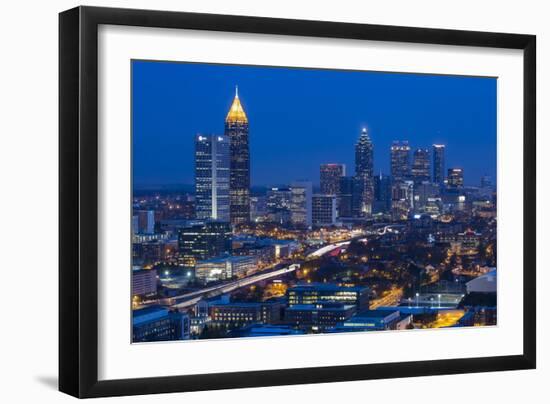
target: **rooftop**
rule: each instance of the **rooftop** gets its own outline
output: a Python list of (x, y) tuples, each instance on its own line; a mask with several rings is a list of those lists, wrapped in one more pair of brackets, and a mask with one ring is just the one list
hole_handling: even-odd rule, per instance
[(355, 286), (341, 286), (337, 284), (331, 283), (309, 283), (307, 284), (299, 284), (289, 289), (289, 290), (296, 291), (319, 290), (317, 291), (341, 291), (339, 290), (358, 292), (369, 288), (365, 287)]
[(161, 306), (151, 306), (146, 308), (138, 309), (133, 311), (133, 315), (132, 322), (134, 326), (160, 319), (168, 315), (169, 311), (165, 308)]
[(399, 310), (385, 309), (381, 309), (379, 310), (366, 310), (358, 313), (353, 317), (354, 319), (359, 318), (385, 318), (389, 316), (394, 315), (396, 312), (399, 313)]
[(338, 303), (336, 304), (301, 304), (293, 305), (285, 309), (287, 311), (314, 310), (327, 311), (341, 310), (344, 311), (351, 309), (355, 307), (355, 305), (343, 305)]

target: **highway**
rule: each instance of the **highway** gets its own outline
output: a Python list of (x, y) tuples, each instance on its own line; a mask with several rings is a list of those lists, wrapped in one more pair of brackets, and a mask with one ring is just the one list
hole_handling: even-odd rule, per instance
[[(190, 307), (194, 305), (204, 297), (210, 297), (230, 292), (243, 287), (268, 279), (283, 275), (294, 271), (301, 266), (295, 263), (284, 268), (260, 273), (238, 280), (222, 284), (209, 287), (177, 296), (165, 299), (171, 307), (182, 309)], [(340, 247), (349, 245), (352, 239), (327, 245), (320, 248), (307, 255), (307, 258), (318, 258)], [(364, 238), (363, 234), (353, 239), (359, 239)]]
[(382, 294), (382, 296), (377, 299), (372, 300), (369, 308), (372, 310), (376, 309), (382, 306), (386, 307), (387, 306), (397, 306), (400, 304), (403, 293), (403, 287), (392, 287), (391, 289)]
[(195, 304), (205, 296), (213, 296), (228, 293), (237, 289), (268, 279), (286, 274), (294, 271), (301, 266), (298, 264), (292, 264), (287, 267), (250, 276), (242, 279), (219, 285), (214, 286), (171, 298), (168, 300), (177, 302), (171, 305), (171, 307), (176, 308), (187, 308)]

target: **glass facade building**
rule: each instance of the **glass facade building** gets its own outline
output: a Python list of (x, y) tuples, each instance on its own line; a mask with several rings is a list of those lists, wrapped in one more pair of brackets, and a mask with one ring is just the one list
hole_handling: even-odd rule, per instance
[(410, 175), (410, 147), (407, 141), (402, 142), (394, 141), (391, 147), (390, 152), (390, 162), (391, 176), (393, 181), (403, 181), (409, 179)]
[(308, 227), (312, 225), (312, 182), (302, 181), (300, 182), (294, 182), (291, 186), (291, 220), (293, 225), (304, 227)]
[(414, 151), (413, 155), (413, 159), (411, 171), (411, 177), (415, 184), (419, 184), (423, 182), (428, 182), (431, 180), (430, 167), (430, 154), (429, 149), (425, 148), (419, 148)]
[(250, 222), (250, 160), (249, 137), (249, 124), (248, 119), (239, 99), (237, 90), (235, 96), (225, 121), (225, 134), (230, 140), (230, 218), (231, 224), (238, 224)]
[(211, 219), (229, 222), (230, 218), (229, 203), (230, 167), (230, 144), (228, 136), (216, 135), (206, 135), (198, 134), (195, 139), (195, 175), (196, 217), (199, 219)]
[(433, 155), (433, 182), (441, 185), (444, 183), (445, 177), (445, 145), (439, 144), (434, 144), (432, 149)]
[(337, 201), (336, 196), (332, 195), (321, 195), (313, 195), (312, 200), (312, 224), (316, 226), (330, 226), (336, 224), (337, 211), (337, 207), (336, 205)]
[(374, 147), (366, 128), (363, 128), (358, 141), (355, 146), (355, 169), (356, 187), (355, 185), (356, 201), (355, 216), (364, 216), (372, 213), (372, 206), (374, 198), (374, 186), (373, 182), (374, 160)]
[(221, 222), (209, 221), (211, 222), (194, 223), (188, 226), (181, 228), (178, 233), (178, 246), (180, 259), (183, 265), (187, 267), (194, 267), (197, 261), (209, 259), (222, 254), (231, 252), (231, 238), (232, 234), (231, 225), (226, 222)]
[(462, 188), (464, 185), (464, 176), (463, 169), (461, 168), (450, 168), (449, 170), (448, 168), (447, 183), (449, 188)]
[(341, 177), (345, 176), (345, 165), (341, 164), (322, 164), (320, 167), (320, 183), (321, 193), (327, 195), (337, 195), (339, 190)]

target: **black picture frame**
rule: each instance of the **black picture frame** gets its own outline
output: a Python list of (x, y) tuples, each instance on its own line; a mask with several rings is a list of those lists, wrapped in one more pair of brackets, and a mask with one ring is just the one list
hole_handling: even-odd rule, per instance
[[(527, 35), (313, 21), (159, 11), (86, 7), (78, 7), (59, 14), (59, 218), (59, 389), (63, 392), (81, 398), (298, 384), (480, 372), (535, 368), (536, 364), (536, 161), (536, 36)], [(290, 369), (100, 381), (98, 377), (98, 167), (98, 28), (99, 24), (187, 29), (348, 39), (519, 49), (523, 50), (524, 66), (524, 102), (523, 211), (523, 351), (522, 355), (474, 358)]]

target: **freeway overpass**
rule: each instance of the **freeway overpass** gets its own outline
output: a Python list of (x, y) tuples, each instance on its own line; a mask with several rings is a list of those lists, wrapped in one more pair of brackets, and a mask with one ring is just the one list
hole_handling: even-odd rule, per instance
[(204, 297), (210, 297), (227, 293), (252, 284), (289, 273), (299, 269), (300, 265), (298, 264), (292, 264), (287, 267), (257, 274), (238, 280), (210, 287), (167, 299), (171, 307), (182, 309), (190, 307), (194, 305)]

